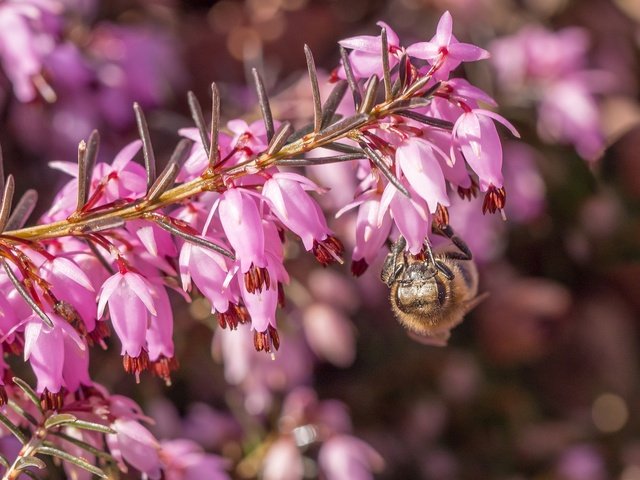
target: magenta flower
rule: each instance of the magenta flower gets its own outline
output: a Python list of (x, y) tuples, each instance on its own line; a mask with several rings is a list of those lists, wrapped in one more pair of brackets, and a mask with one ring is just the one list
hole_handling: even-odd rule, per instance
[(384, 462), (381, 456), (369, 445), (363, 441), (352, 436), (346, 435), (337, 435), (332, 437), (323, 444), (319, 453), (319, 466), (327, 480), (368, 480), (373, 479), (372, 472), (381, 470), (384, 466)]
[(374, 194), (367, 197), (360, 203), (356, 220), (355, 237), (355, 244), (352, 256), (352, 273), (355, 275), (361, 275), (366, 270), (367, 266), (372, 264), (381, 254), (384, 244), (390, 233), (392, 225), (392, 218), (388, 215), (384, 215), (380, 216), (380, 201), (381, 199), (379, 194)]
[(447, 79), (451, 71), (455, 69), (462, 62), (475, 61), (488, 58), (490, 53), (479, 47), (465, 43), (460, 43), (452, 33), (452, 18), (450, 12), (446, 11), (439, 20), (435, 36), (429, 42), (420, 42), (413, 44), (407, 48), (407, 52), (410, 56), (426, 60), (431, 64), (436, 71), (433, 77), (443, 80)]
[(109, 305), (109, 313), (113, 327), (122, 343), (122, 354), (134, 358), (139, 357), (146, 343), (146, 333), (150, 319), (150, 315), (157, 315), (153, 293), (153, 287), (144, 277), (131, 271), (127, 271), (124, 273), (118, 272), (111, 276), (103, 285), (98, 298), (98, 317), (102, 317), (106, 306)]

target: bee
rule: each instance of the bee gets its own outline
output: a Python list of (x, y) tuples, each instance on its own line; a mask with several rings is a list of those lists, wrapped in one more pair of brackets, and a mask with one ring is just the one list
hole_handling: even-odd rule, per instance
[(398, 321), (412, 333), (414, 338), (429, 345), (445, 346), (450, 336), (450, 330), (461, 322), (466, 314), (486, 297), (487, 293), (478, 295), (478, 274), (476, 266), (472, 259), (472, 254), (465, 242), (455, 234), (449, 225), (434, 228), (434, 232), (448, 237), (459, 251), (447, 250), (438, 251), (434, 254), (428, 241), (425, 241), (425, 252), (415, 256), (405, 252), (406, 240), (402, 236), (392, 245), (390, 253), (386, 257), (381, 274), (381, 279), (390, 289), (390, 301), (392, 310)]

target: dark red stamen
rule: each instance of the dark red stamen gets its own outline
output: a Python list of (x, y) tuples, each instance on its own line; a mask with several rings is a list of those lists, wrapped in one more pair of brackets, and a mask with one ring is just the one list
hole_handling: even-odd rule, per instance
[(318, 261), (324, 266), (326, 266), (334, 262), (342, 262), (341, 258), (344, 252), (344, 248), (342, 242), (337, 238), (329, 234), (325, 239), (319, 242), (314, 240), (312, 251)]
[(353, 260), (351, 264), (351, 273), (356, 277), (358, 277), (365, 273), (369, 266), (365, 259), (363, 259), (365, 258), (357, 260)]
[(484, 215), (487, 211), (493, 214), (499, 210), (503, 210), (505, 206), (506, 202), (506, 192), (503, 187), (499, 188), (491, 185), (486, 193), (484, 198), (482, 210)]
[(277, 331), (274, 327), (269, 326), (265, 332), (254, 332), (254, 344), (256, 351), (264, 351), (267, 353), (273, 353), (279, 349), (280, 343), (279, 335)]

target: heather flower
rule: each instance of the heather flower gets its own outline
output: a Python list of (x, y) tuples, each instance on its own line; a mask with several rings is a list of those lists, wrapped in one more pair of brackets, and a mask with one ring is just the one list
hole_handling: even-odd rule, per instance
[(60, 6), (56, 0), (9, 0), (0, 4), (0, 58), (4, 70), (12, 83), (15, 95), (22, 102), (28, 102), (35, 98), (38, 91), (50, 101), (55, 100), (55, 94), (42, 76), (41, 72), (44, 59), (54, 46), (56, 33), (55, 22), (52, 17), (60, 13)]
[(460, 43), (452, 33), (452, 18), (450, 13), (446, 11), (439, 20), (437, 27), (436, 33), (430, 41), (426, 42), (419, 42), (407, 47), (407, 53), (413, 57), (427, 60), (435, 71), (434, 78), (443, 80), (447, 79), (450, 73), (462, 62), (475, 61), (488, 58), (490, 53), (479, 47), (465, 43)]
[(121, 354), (127, 357), (138, 358), (143, 354), (143, 350), (146, 346), (146, 335), (151, 315), (157, 315), (156, 302), (153, 297), (153, 287), (143, 276), (131, 271), (124, 271), (124, 273), (118, 272), (111, 276), (103, 285), (98, 297), (98, 316), (102, 317), (108, 304), (111, 322), (122, 344)]
[(163, 441), (160, 446), (160, 455), (164, 477), (168, 480), (199, 480), (204, 478), (214, 480), (228, 480), (230, 477), (225, 471), (228, 462), (222, 458), (216, 455), (205, 453), (201, 447), (194, 442), (188, 440), (180, 439), (181, 440)]
[[(367, 78), (374, 74), (382, 78), (382, 66), (381, 62), (382, 52), (382, 42), (381, 35), (376, 36), (362, 35), (344, 39), (338, 42), (341, 46), (352, 50), (349, 57), (353, 72), (356, 78)], [(389, 65), (392, 69), (398, 62), (400, 55), (403, 50), (399, 43), (399, 38), (392, 28), (388, 26), (385, 22), (380, 21), (376, 24), (381, 28), (386, 28), (388, 51)], [(343, 66), (338, 71), (339, 78), (347, 78)]]
[(52, 397), (61, 392), (62, 386), (74, 392), (81, 384), (90, 384), (88, 373), (88, 358), (87, 345), (73, 328), (66, 321), (51, 312), (49, 316), (53, 323), (53, 328), (46, 326), (38, 316), (33, 314), (26, 321), (25, 332), (24, 359), (28, 360), (36, 375), (38, 381), (37, 390), (46, 398), (45, 403), (49, 408), (60, 407), (61, 395), (56, 400)]
[(266, 480), (297, 480), (304, 477), (304, 465), (302, 456), (292, 437), (282, 437), (272, 443), (262, 463), (262, 477)]
[(330, 232), (319, 206), (305, 191), (311, 189), (318, 191), (319, 187), (309, 180), (298, 174), (286, 172), (279, 172), (274, 174), (265, 182), (262, 192), (263, 196), (269, 200), (273, 212), (280, 221), (291, 231), (301, 237), (304, 246), (307, 251), (311, 250), (314, 244), (326, 239)]
[(110, 425), (117, 432), (114, 434), (107, 434), (106, 439), (111, 454), (117, 460), (122, 471), (126, 472), (127, 468), (124, 462), (129, 464), (153, 480), (161, 478), (159, 451), (160, 449), (160, 444), (150, 432), (137, 421), (133, 419), (124, 417), (118, 418)]
[(314, 303), (304, 309), (302, 316), (305, 337), (312, 351), (320, 358), (326, 360), (336, 366), (344, 368), (350, 366), (355, 359), (355, 341), (353, 327), (347, 316), (336, 308), (322, 303)]
[(373, 479), (373, 472), (381, 470), (384, 464), (382, 457), (370, 446), (363, 441), (349, 435), (336, 435), (324, 442), (320, 450), (318, 459), (320, 468), (327, 480), (364, 480)]
[(579, 155), (588, 160), (597, 159), (604, 147), (604, 138), (595, 93), (610, 89), (614, 81), (611, 76), (599, 71), (590, 71), (586, 69), (589, 39), (585, 31), (574, 26), (553, 32), (538, 26), (528, 26), (517, 33), (492, 42), (493, 62), (501, 88), (519, 105), (535, 102), (538, 113), (537, 127), (540, 137), (547, 143), (569, 143), (574, 145)]

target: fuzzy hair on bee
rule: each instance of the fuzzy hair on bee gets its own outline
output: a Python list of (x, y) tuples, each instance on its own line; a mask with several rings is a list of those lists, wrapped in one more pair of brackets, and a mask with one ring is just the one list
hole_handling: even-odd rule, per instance
[(439, 346), (446, 345), (452, 328), (461, 323), (465, 315), (483, 300), (488, 294), (478, 295), (478, 273), (470, 251), (465, 242), (454, 234), (450, 226), (447, 225), (436, 231), (450, 238), (458, 250), (448, 249), (432, 252), (429, 243), (425, 241), (425, 252), (417, 255), (412, 255), (405, 251), (406, 241), (402, 236), (393, 244), (382, 269), (381, 279), (390, 289), (390, 304), (396, 319), (413, 334), (412, 336), (423, 343)]

